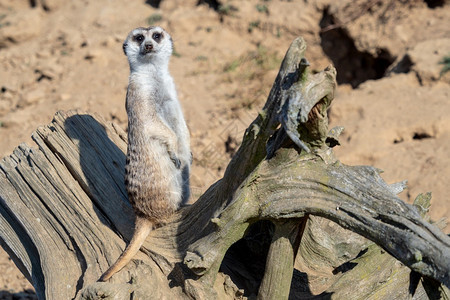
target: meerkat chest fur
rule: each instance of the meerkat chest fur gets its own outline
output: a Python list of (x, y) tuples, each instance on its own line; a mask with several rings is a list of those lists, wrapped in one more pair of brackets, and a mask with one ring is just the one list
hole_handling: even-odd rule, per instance
[[(140, 94), (138, 98), (134, 97), (134, 98), (127, 99), (127, 113), (137, 114), (141, 113), (143, 115), (154, 114), (163, 121), (175, 132), (179, 132), (179, 127), (178, 120), (182, 119), (182, 115), (177, 114), (181, 111), (172, 77), (171, 77), (169, 73), (154, 69), (153, 66), (149, 66), (145, 73), (141, 72), (135, 72), (130, 75), (130, 88), (135, 89), (134, 93)], [(137, 99), (143, 103), (133, 103)]]

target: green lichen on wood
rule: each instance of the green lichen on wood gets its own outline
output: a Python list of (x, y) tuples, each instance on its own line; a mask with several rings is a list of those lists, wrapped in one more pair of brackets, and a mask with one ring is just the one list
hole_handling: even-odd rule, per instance
[(439, 64), (442, 64), (443, 66), (440, 72), (440, 76), (443, 76), (446, 72), (450, 71), (450, 55), (446, 55), (448, 56), (444, 56), (439, 62)]
[(431, 200), (432, 196), (431, 192), (426, 192), (428, 193), (422, 193), (417, 196), (414, 201), (413, 204), (418, 210), (421, 217), (429, 221), (429, 217), (427, 217), (428, 212), (431, 205)]

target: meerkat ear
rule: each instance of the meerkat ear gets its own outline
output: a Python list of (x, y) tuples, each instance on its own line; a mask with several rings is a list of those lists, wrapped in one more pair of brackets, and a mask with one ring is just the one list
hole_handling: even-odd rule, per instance
[(123, 47), (123, 51), (125, 55), (127, 55), (126, 51), (126, 47), (129, 45), (126, 43), (124, 43), (122, 49)]

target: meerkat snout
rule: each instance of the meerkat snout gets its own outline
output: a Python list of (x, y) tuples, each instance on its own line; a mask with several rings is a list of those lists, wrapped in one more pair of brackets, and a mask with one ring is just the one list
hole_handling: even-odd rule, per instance
[(144, 53), (148, 53), (152, 51), (153, 49), (153, 44), (150, 42), (146, 42), (144, 45)]

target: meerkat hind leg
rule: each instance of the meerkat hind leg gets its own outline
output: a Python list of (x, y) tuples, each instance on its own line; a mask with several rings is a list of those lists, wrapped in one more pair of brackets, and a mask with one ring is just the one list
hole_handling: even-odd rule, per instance
[(110, 279), (114, 274), (121, 270), (124, 266), (128, 264), (133, 257), (137, 254), (153, 227), (153, 222), (147, 219), (140, 217), (136, 217), (135, 232), (134, 230), (133, 236), (130, 242), (127, 246), (124, 251), (113, 265), (100, 277), (99, 281), (106, 281)]

